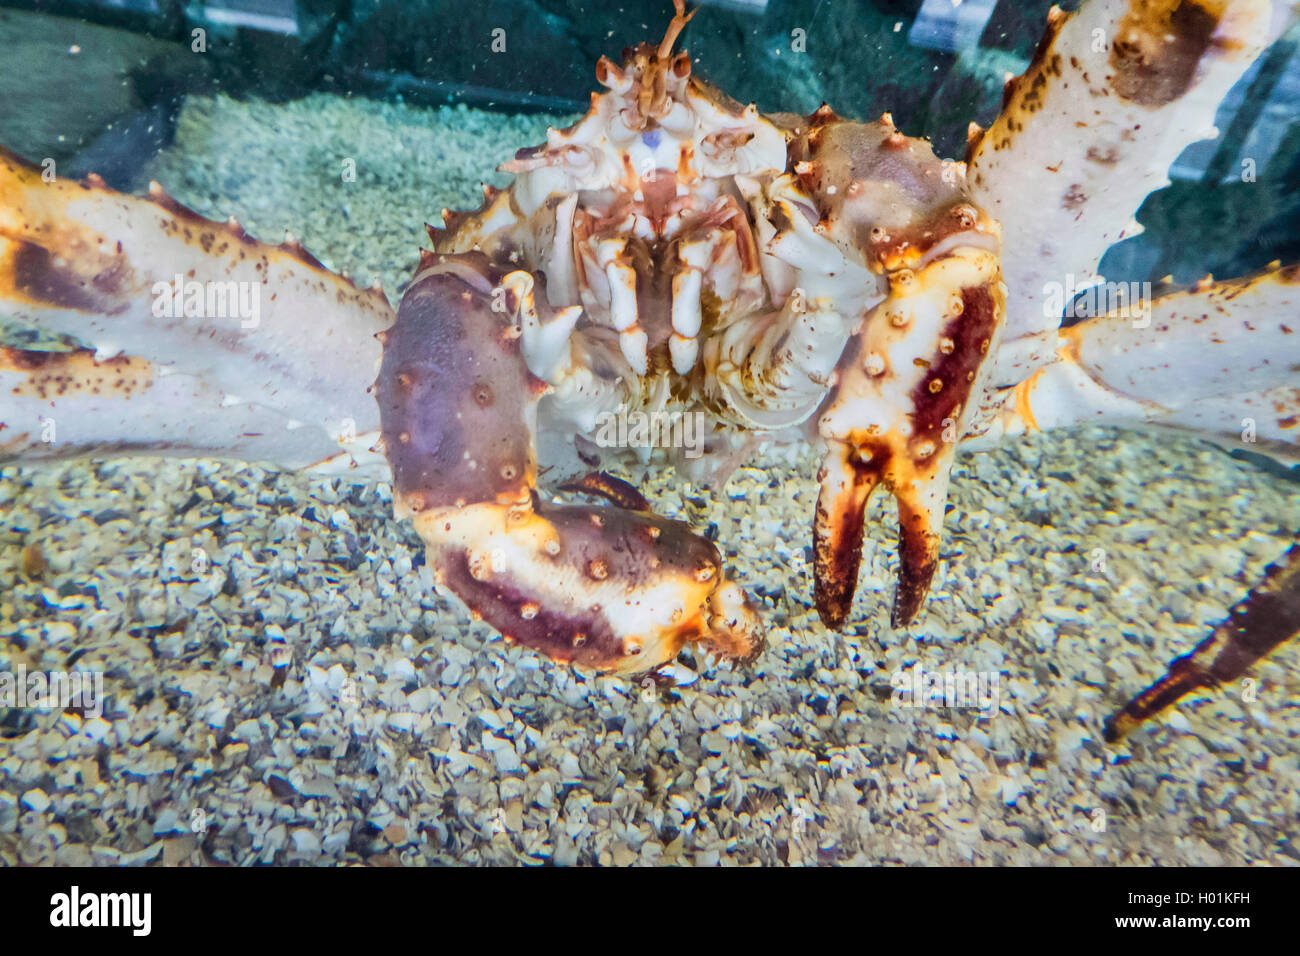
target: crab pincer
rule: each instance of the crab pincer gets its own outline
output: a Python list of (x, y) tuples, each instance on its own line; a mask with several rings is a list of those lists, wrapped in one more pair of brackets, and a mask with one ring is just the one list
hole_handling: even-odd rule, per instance
[[(552, 503), (538, 492), (534, 431), (537, 402), (549, 387), (530, 372), (524, 357), (528, 324), (520, 314), (525, 304), (513, 291), (524, 286), (480, 253), (425, 256), (402, 301), (394, 326), (382, 335), (384, 354), (376, 386), (385, 452), (393, 468), (397, 515), (413, 519), (437, 581), (505, 636), (562, 662), (618, 674), (643, 674), (671, 661), (685, 645), (697, 643), (723, 659), (750, 661), (764, 645), (758, 617), (742, 589), (725, 578), (717, 548), (684, 523), (652, 515), (638, 496), (613, 496), (631, 507)], [(542, 296), (526, 305), (540, 313), (540, 327), (550, 327), (555, 318)], [(598, 482), (581, 490), (600, 493)]]
[[(900, 568), (891, 617), (894, 627), (910, 623), (923, 602), (936, 570), (949, 475), (958, 442), (978, 416), (988, 357), (995, 352), (1005, 313), (1005, 290), (1001, 281), (999, 227), (967, 198), (962, 171), (937, 159), (926, 142), (901, 136), (887, 114), (876, 124), (845, 123), (825, 110), (813, 115), (811, 129), (792, 145), (801, 190), (820, 217), (813, 231), (875, 279), (861, 318), (836, 367), (833, 386), (818, 412), (817, 429), (825, 450), (818, 478), (821, 488), (814, 523), (815, 602), (826, 625), (839, 628), (848, 619), (857, 583), (866, 507), (873, 489), (884, 484), (898, 503)], [(909, 184), (911, 206), (895, 203), (899, 177)]]

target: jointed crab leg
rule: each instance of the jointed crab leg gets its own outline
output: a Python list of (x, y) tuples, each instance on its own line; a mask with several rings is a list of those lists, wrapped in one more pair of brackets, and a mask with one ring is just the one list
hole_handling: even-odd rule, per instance
[[(300, 468), (353, 450), (364, 459), (379, 417), (366, 388), (381, 351), (373, 336), (392, 322), (392, 312), (380, 289), (361, 290), (325, 269), (294, 241), (275, 246), (253, 240), (236, 223), (220, 224), (202, 218), (153, 188), (147, 200), (118, 194), (93, 176), (85, 182), (43, 181), (40, 170), (0, 150), (0, 316), (83, 343), (85, 351), (47, 355), (9, 351), (0, 368), (0, 456), (61, 457), (108, 449), (258, 458)], [(53, 441), (43, 429), (43, 419), (54, 421)]]
[[(1217, 104), (1281, 28), (1293, 0), (1090, 0), (1073, 16), (1052, 8), (1047, 32), (1028, 71), (1008, 84), (1003, 112), (987, 131), (972, 130), (968, 177), (973, 199), (1003, 224), (1004, 268), (1009, 289), (1007, 341), (1056, 328), (1062, 315), (1046, 302), (1051, 290), (1071, 281), (1079, 289), (1089, 284), (1105, 251), (1115, 242), (1138, 231), (1131, 218), (1149, 193), (1167, 184), (1167, 168), (1189, 143), (1215, 135), (1212, 121)], [(1001, 362), (999, 384), (1015, 384), (1053, 353), (1051, 337), (1022, 357), (1019, 369)]]
[(1286, 641), (1300, 635), (1300, 544), (1298, 540), (1277, 562), (1266, 569), (1264, 580), (1230, 611), (1229, 617), (1188, 654), (1174, 660), (1162, 678), (1136, 696), (1106, 722), (1104, 730), (1106, 740), (1113, 743), (1121, 739), (1141, 723), (1173, 704), (1188, 693), (1216, 687), (1241, 677), (1253, 664)]
[(632, 485), (627, 481), (602, 472), (591, 472), (581, 478), (562, 485), (561, 490), (584, 494), (602, 498), (619, 507), (627, 510), (648, 512), (652, 509), (646, 498)]
[(323, 433), (315, 428), (290, 428), (291, 420), (269, 409), (244, 403), (226, 403), (224, 393), (197, 376), (177, 372), (135, 357), (121, 356), (97, 361), (92, 350), (57, 352), (0, 348), (0, 458), (17, 455), (28, 461), (63, 458), (70, 455), (120, 453), (231, 457), (243, 461), (274, 461), (285, 467), (308, 467), (342, 450)]
[(936, 569), (949, 474), (956, 444), (976, 413), (974, 397), (984, 389), (986, 358), (996, 353), (1004, 311), (996, 224), (972, 205), (964, 191), (959, 165), (939, 162), (927, 144), (901, 135), (888, 116), (873, 124), (842, 122), (828, 110), (821, 110), (790, 148), (800, 186), (820, 220), (804, 229), (805, 215), (797, 210), (780, 217), (776, 254), (798, 263), (806, 259), (845, 264), (829, 267), (834, 276), (853, 275), (864, 290), (864, 312), (834, 371), (834, 384), (817, 414), (816, 428), (826, 450), (819, 476), (821, 488), (814, 524), (815, 600), (824, 623), (837, 628), (847, 620), (856, 588), (866, 504), (873, 489), (883, 483), (898, 501), (900, 568), (892, 615), (895, 626), (910, 622), (922, 603)]
[[(427, 254), (400, 305), (396, 325), (383, 335), (384, 356), (377, 387), (386, 453), (393, 466), (397, 515), (413, 519), (438, 580), (507, 637), (563, 661), (615, 673), (644, 673), (672, 660), (685, 644), (698, 642), (726, 659), (747, 660), (763, 646), (757, 617), (741, 589), (724, 579), (717, 549), (680, 522), (659, 518), (646, 510), (547, 503), (537, 494), (534, 437), (537, 402), (550, 386), (529, 372), (521, 348), (524, 303), (515, 292), (528, 287), (515, 272), (505, 274), (480, 252), (452, 255)], [(582, 488), (640, 507), (645, 502), (614, 481), (591, 479)], [(541, 323), (555, 320), (548, 304), (534, 300)], [(505, 304), (504, 311), (492, 311), (494, 297)]]
[(1207, 278), (1189, 290), (1162, 295), (1140, 311), (1122, 309), (1062, 330), (1057, 337), (1057, 356), (1008, 394), (1006, 404), (986, 434), (970, 443), (976, 447), (1005, 435), (1090, 421), (1191, 430), (1234, 447), (1253, 447), (1286, 459), (1300, 456), (1300, 386), (1296, 385), (1300, 350), (1300, 266), (1280, 267), (1276, 263), (1257, 275), (1219, 283)]

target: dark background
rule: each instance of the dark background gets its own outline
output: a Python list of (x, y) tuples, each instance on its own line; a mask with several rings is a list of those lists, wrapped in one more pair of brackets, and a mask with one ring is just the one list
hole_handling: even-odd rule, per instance
[[(582, 112), (594, 83), (594, 64), (602, 53), (617, 60), (624, 45), (660, 38), (672, 12), (669, 0), (215, 0), (21, 0), (0, 4), (0, 141), (17, 151), (71, 162), (74, 173), (93, 169), (120, 188), (131, 188), (142, 155), (166, 145), (178, 105), (188, 92), (213, 92), (283, 101), (318, 90), (427, 104), (456, 103), (508, 111)], [(872, 119), (888, 109), (904, 132), (931, 137), (940, 155), (961, 156), (969, 120), (986, 125), (997, 115), (1005, 73), (1021, 72), (1042, 32), (1049, 0), (885, 0), (713, 0), (701, 8), (683, 36), (700, 72), (741, 101), (754, 101), (765, 111), (809, 112), (825, 101), (843, 115)], [(1274, 259), (1300, 261), (1300, 61), (1294, 29), (1241, 82), (1219, 111), (1220, 140), (1196, 144), (1174, 165), (1172, 186), (1151, 196), (1138, 215), (1148, 232), (1111, 250), (1102, 270), (1116, 281), (1155, 280), (1169, 273), (1185, 284), (1210, 271), (1221, 277), (1246, 273)], [(18, 51), (24, 43), (57, 43), (57, 16), (86, 19), (115, 28), (103, 49), (82, 51), (81, 74), (60, 78), (24, 73)], [(205, 30), (206, 56), (190, 52), (194, 29)], [(1255, 182), (1242, 181), (1241, 164), (1247, 158), (1255, 162)], [(493, 31), (504, 30), (505, 52), (492, 51)], [(795, 30), (802, 31), (803, 51), (792, 50)]]

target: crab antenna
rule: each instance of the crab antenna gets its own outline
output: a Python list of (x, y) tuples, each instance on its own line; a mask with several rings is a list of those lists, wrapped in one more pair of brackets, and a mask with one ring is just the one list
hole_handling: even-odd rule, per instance
[(660, 59), (666, 59), (671, 55), (673, 47), (682, 30), (693, 17), (697, 11), (693, 10), (688, 14), (685, 10), (684, 0), (674, 0), (675, 14), (658, 49), (658, 55)]

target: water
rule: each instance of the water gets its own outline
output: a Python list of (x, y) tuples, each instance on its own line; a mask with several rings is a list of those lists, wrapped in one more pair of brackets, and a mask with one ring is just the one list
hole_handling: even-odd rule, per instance
[[(1044, 433), (956, 459), (939, 574), (915, 623), (891, 629), (888, 610), (897, 569), (895, 507), (879, 492), (868, 512), (857, 600), (844, 633), (827, 630), (813, 605), (811, 536), (817, 456), (799, 449), (742, 464), (723, 488), (704, 488), (682, 469), (617, 462), (661, 514), (680, 518), (719, 547), (727, 574), (750, 593), (767, 627), (767, 649), (748, 666), (715, 665), (690, 650), (675, 665), (677, 688), (572, 670), (501, 638), (435, 581), (413, 524), (393, 518), (393, 488), (383, 464), (327, 478), (264, 464), (167, 455), (132, 418), (112, 418), (124, 447), (92, 458), (34, 464), (36, 454), (67, 449), (80, 424), (54, 404), (47, 416), (59, 436), (0, 470), (0, 663), (8, 673), (91, 675), (79, 701), (0, 705), (0, 848), (6, 862), (468, 862), (472, 863), (1287, 862), (1298, 783), (1293, 646), (1250, 671), (1254, 683), (1196, 696), (1116, 749), (1101, 743), (1100, 722), (1207, 634), (1300, 530), (1300, 492), (1283, 471), (1265, 472), (1198, 440), (1095, 427)], [(473, 19), (440, 4), (376, 4), (354, 22), (309, 21), (285, 4), (208, 5), (204, 19), (177, 25), (140, 10), (106, 25), (0, 9), (0, 143), (65, 179), (96, 172), (113, 188), (140, 194), (155, 180), (186, 207), (275, 243), (287, 229), (324, 264), (399, 302), (442, 208), (477, 207), (480, 183), (509, 184), (494, 168), (582, 111), (598, 54), (662, 36), (669, 12), (659, 2), (602, 7), (489, 5)], [(810, 112), (825, 98), (842, 114), (873, 118), (886, 108), (906, 134), (932, 136), (940, 155), (960, 155), (969, 118), (988, 125), (1000, 106), (1002, 73), (1025, 68), (1047, 5), (975, 5), (947, 28), (943, 5), (825, 2), (705, 6), (684, 33), (698, 73), (764, 110)], [(1280, 44), (1228, 99), (1216, 122), (1245, 144), (1192, 149), (1176, 163), (1175, 183), (1144, 206), (1146, 233), (1113, 249), (1103, 269), (1117, 283), (1241, 274), (1296, 250), (1294, 59)], [(66, 348), (12, 304), (3, 310), (13, 345)], [(307, 340), (291, 377), (352, 356)], [(258, 460), (288, 458), (299, 428), (256, 447)], [(374, 414), (357, 388), (349, 416), (361, 434)], [(1256, 181), (1221, 181), (1244, 157), (1256, 160)], [(1249, 753), (1249, 788), (1236, 774)]]

